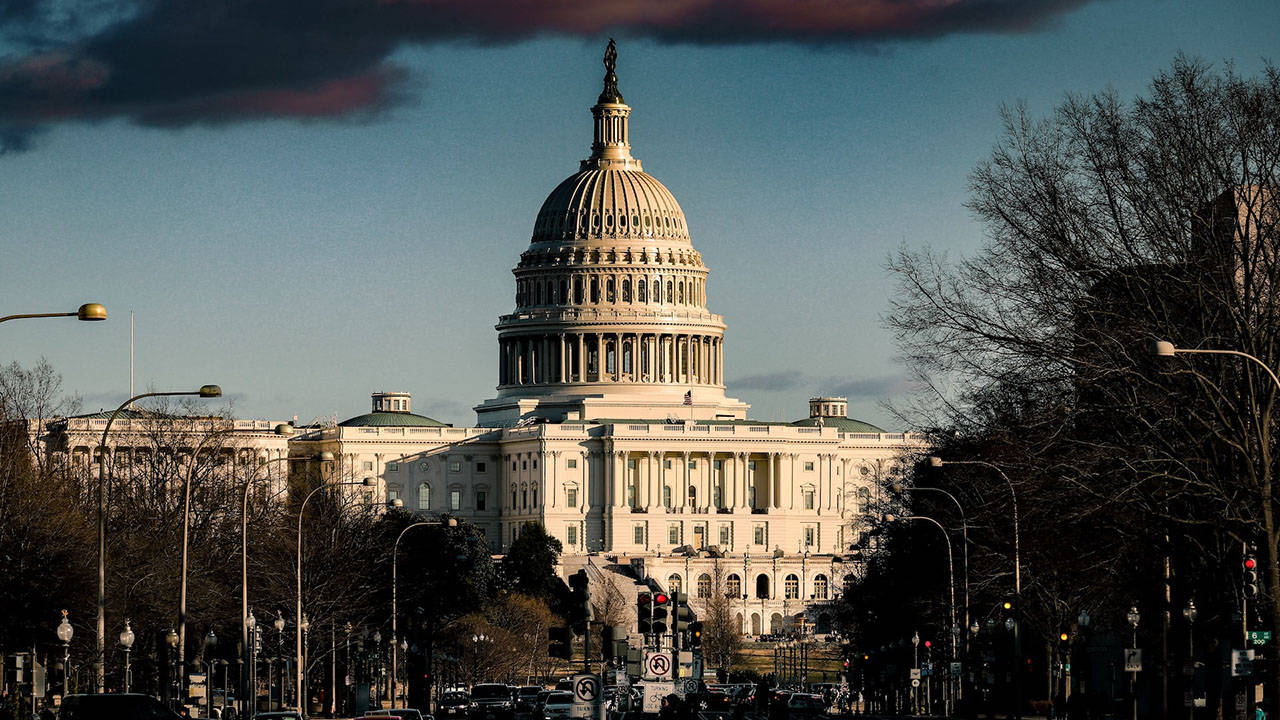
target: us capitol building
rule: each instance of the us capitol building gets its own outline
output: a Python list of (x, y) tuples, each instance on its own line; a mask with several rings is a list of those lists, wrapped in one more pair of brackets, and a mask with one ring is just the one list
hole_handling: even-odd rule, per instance
[(603, 90), (592, 110), (594, 133), (590, 157), (550, 193), (535, 218), (531, 241), (515, 267), (515, 308), (499, 318), (497, 395), (476, 406), (477, 427), (456, 428), (412, 412), (409, 393), (375, 392), (371, 411), (327, 428), (313, 428), (289, 440), (289, 454), (303, 458), (322, 451), (334, 452), (339, 472), (357, 481), (372, 477), (387, 500), (424, 513), (449, 513), (482, 527), (495, 551), (502, 552), (527, 522), (538, 522), (563, 543), (562, 570), (624, 568), (626, 576), (706, 598), (715, 586), (733, 598), (744, 634), (778, 633), (806, 617), (821, 634), (830, 622), (821, 609), (856, 568), (848, 552), (875, 479), (894, 473), (900, 454), (918, 439), (847, 418), (845, 398), (812, 398), (807, 418), (788, 424), (750, 421), (747, 403), (725, 396), (725, 321), (708, 307), (708, 268), (692, 243), (688, 223), (675, 197), (630, 153), (630, 110), (618, 89), (611, 42)]

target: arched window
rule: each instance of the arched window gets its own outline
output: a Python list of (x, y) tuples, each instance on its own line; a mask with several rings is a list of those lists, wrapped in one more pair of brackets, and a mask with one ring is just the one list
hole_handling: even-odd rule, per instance
[(788, 574), (784, 581), (784, 595), (785, 599), (798, 599), (799, 595), (799, 578), (794, 574)]
[(729, 575), (726, 580), (726, 594), (732, 599), (740, 598), (742, 594), (741, 578), (735, 573)]
[(656, 279), (652, 281), (652, 302), (657, 303), (661, 303), (661, 286), (659, 281)]
[(712, 581), (710, 575), (705, 572), (698, 577), (696, 589), (696, 596), (699, 598), (709, 598), (711, 594), (711, 587)]
[(769, 575), (761, 573), (763, 574), (758, 575), (756, 581), (756, 598), (761, 599), (768, 599), (770, 596), (769, 588), (770, 584)]
[(528, 489), (527, 485), (521, 484), (521, 508), (528, 508)]
[(637, 301), (641, 303), (647, 302), (646, 295), (647, 297), (647, 283), (643, 280), (639, 280), (636, 287), (637, 293)]
[(564, 303), (568, 303), (567, 284), (563, 279), (559, 281), (559, 302)]
[(624, 278), (621, 282), (621, 301), (627, 303), (631, 302), (631, 283), (630, 279)]
[(600, 299), (599, 280), (595, 277), (590, 278), (590, 303), (599, 303)]
[(531, 487), (531, 506), (536, 508), (538, 505), (538, 488), (536, 484)]
[(517, 507), (517, 489), (513, 486), (511, 490), (511, 501), (510, 506), (514, 511)]
[(606, 278), (606, 301), (612, 303), (616, 301), (615, 290), (615, 281), (612, 277)]
[(677, 286), (677, 304), (684, 304), (685, 300), (685, 285), (682, 280)]
[(431, 487), (425, 482), (418, 485), (418, 510), (429, 510), (431, 506)]
[(822, 600), (828, 599), (828, 581), (825, 575), (819, 574), (813, 579), (813, 595), (815, 599)]
[(577, 304), (582, 304), (584, 291), (583, 288), (583, 279), (581, 276), (574, 278), (574, 302)]
[(673, 302), (674, 298), (673, 291), (673, 283), (670, 279), (666, 283), (665, 294), (667, 304)]
[(697, 488), (693, 485), (688, 486), (688, 491), (689, 505), (692, 507), (697, 507)]
[(633, 479), (627, 483), (627, 506), (633, 509), (637, 507), (637, 490), (635, 480)]
[(668, 579), (668, 591), (672, 593), (681, 592), (682, 590), (682, 582), (681, 577), (677, 574), (672, 574)]

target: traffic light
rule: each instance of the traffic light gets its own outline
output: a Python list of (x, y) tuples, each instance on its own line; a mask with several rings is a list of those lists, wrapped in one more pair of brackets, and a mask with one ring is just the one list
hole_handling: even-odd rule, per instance
[(655, 634), (665, 634), (669, 627), (668, 623), (671, 607), (671, 597), (665, 593), (659, 592), (653, 595), (652, 600), (652, 616), (651, 631)]
[(594, 619), (589, 590), (589, 580), (585, 569), (576, 572), (567, 579), (572, 590), (571, 615), (571, 624), (576, 634), (584, 634), (588, 628), (588, 623)]
[(703, 622), (696, 620), (688, 624), (688, 636), (689, 640), (688, 647), (691, 649), (701, 647), (703, 632)]
[(649, 593), (640, 593), (637, 598), (637, 610), (638, 632), (643, 635), (647, 635), (652, 633), (653, 610), (652, 603), (652, 595)]
[(1244, 557), (1243, 562), (1243, 594), (1245, 598), (1252, 599), (1258, 597), (1258, 564), (1254, 552), (1251, 547)]
[(688, 604), (689, 597), (687, 593), (681, 592), (676, 592), (672, 594), (672, 601), (674, 605), (673, 618), (673, 629), (677, 632), (683, 632), (689, 629), (691, 621), (694, 620), (694, 615)]
[(570, 628), (561, 626), (554, 626), (549, 628), (548, 634), (549, 639), (548, 656), (568, 660), (572, 658), (572, 634)]

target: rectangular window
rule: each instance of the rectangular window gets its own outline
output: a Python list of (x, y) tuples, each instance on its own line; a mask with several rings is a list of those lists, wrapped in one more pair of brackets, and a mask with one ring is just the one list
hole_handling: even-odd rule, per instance
[(574, 469), (578, 467), (578, 462), (576, 458), (571, 458), (567, 460), (566, 468)]
[(730, 543), (730, 527), (726, 525), (722, 525), (719, 529), (719, 544), (723, 546), (728, 546)]
[(753, 544), (762, 546), (767, 544), (766, 542), (765, 527), (762, 525), (758, 525), (753, 528)]
[(363, 469), (367, 471), (373, 470), (373, 465), (372, 461), (363, 461)]
[(388, 462), (386, 468), (387, 471), (399, 471), (399, 464), (396, 462)]
[(696, 470), (697, 466), (697, 461), (691, 459), (688, 463), (688, 469), (695, 470)]
[(715, 460), (713, 464), (713, 468), (718, 471), (723, 469), (723, 460)]
[(637, 459), (627, 459), (627, 469), (635, 470), (637, 466)]
[(568, 507), (576, 507), (578, 504), (578, 492), (577, 488), (568, 488), (566, 492), (566, 499)]
[(517, 462), (513, 460), (512, 463), (512, 468), (510, 468), (514, 471), (517, 470)]
[(451, 510), (456, 511), (461, 509), (461, 490), (450, 490), (450, 506)]
[(814, 471), (814, 463), (811, 461), (807, 461), (803, 463), (803, 471)]
[(668, 529), (668, 543), (674, 546), (680, 544), (680, 526), (676, 524), (671, 524)]
[(475, 468), (477, 473), (484, 473), (486, 470), (486, 463), (482, 462), (477, 462)]
[(666, 459), (663, 461), (663, 465), (664, 469), (671, 469), (672, 467), (672, 462), (670, 459)]
[(815, 545), (815, 529), (812, 527), (804, 527), (804, 543), (806, 547), (811, 547)]
[(528, 462), (527, 460), (525, 461), (521, 461), (521, 469), (523, 470), (527, 470), (528, 468)]
[(814, 510), (814, 490), (805, 490), (803, 493), (803, 506), (805, 510)]
[(644, 529), (643, 525), (635, 525), (633, 529), (633, 539), (635, 544), (644, 545)]
[(484, 491), (476, 491), (476, 510), (481, 511), (486, 510), (487, 493)]
[(400, 497), (399, 491), (396, 489), (388, 489), (387, 494), (387, 500), (389, 504), (394, 501)]
[(462, 468), (462, 462), (454, 460), (449, 462), (449, 468), (450, 472), (460, 472)]
[(571, 525), (567, 527), (566, 536), (567, 544), (571, 546), (577, 546), (577, 534), (578, 528)]
[(752, 471), (756, 470), (756, 461), (751, 460), (753, 461), (748, 461), (748, 469)]

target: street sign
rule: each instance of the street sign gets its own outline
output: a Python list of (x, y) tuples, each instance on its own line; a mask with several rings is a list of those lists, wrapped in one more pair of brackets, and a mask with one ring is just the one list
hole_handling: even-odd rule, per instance
[(661, 680), (671, 678), (671, 658), (669, 653), (658, 651), (648, 651), (646, 655), (644, 664), (646, 677)]
[(644, 690), (642, 711), (647, 714), (655, 714), (660, 712), (662, 699), (674, 692), (674, 683), (669, 681), (667, 682), (652, 682), (648, 683), (644, 686)]
[(582, 675), (574, 675), (573, 682), (574, 693), (576, 702), (591, 703), (597, 700), (600, 695), (600, 679), (595, 675), (580, 674)]
[(917, 688), (921, 686), (921, 682), (919, 678), (914, 678), (911, 680), (911, 684), (913, 688)]
[(1246, 677), (1253, 674), (1253, 670), (1252, 666), (1254, 655), (1254, 650), (1232, 650), (1232, 677)]
[(1141, 649), (1135, 648), (1124, 648), (1124, 655), (1125, 663), (1124, 672), (1138, 672), (1142, 670), (1142, 653)]
[[(950, 676), (955, 677), (962, 675), (962, 664), (959, 662), (950, 662)], [(1069, 666), (1067, 667), (1068, 671), (1069, 671)]]
[[(922, 676), (922, 670), (919, 668), (911, 668), (909, 672), (909, 677), (914, 680), (918, 681)], [(914, 685), (918, 686), (918, 682)]]
[(679, 680), (680, 694), (684, 695), (697, 694), (699, 687), (699, 681), (695, 678), (690, 677)]
[(1272, 631), (1250, 631), (1247, 633), (1250, 644), (1257, 646), (1267, 644), (1272, 638)]

